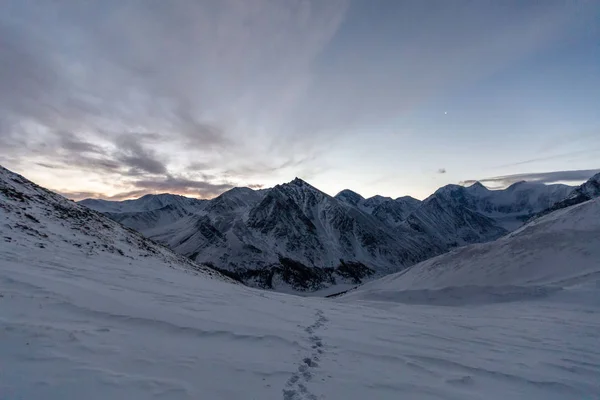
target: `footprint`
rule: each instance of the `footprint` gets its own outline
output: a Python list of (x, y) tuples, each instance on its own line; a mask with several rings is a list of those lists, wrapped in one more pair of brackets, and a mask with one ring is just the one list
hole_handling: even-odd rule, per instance
[[(304, 357), (299, 364), (298, 368), (298, 372), (293, 374), (286, 383), (286, 388), (283, 389), (283, 400), (318, 400), (317, 396), (308, 390), (307, 383), (313, 379), (313, 374), (312, 370), (319, 367), (318, 361), (320, 360), (320, 356), (324, 353), (322, 337), (315, 335), (315, 331), (321, 328), (328, 320), (321, 310), (317, 310), (314, 323), (304, 328), (304, 331), (309, 335), (308, 340), (311, 345), (312, 352), (308, 357)], [(324, 381), (323, 377), (321, 380)]]

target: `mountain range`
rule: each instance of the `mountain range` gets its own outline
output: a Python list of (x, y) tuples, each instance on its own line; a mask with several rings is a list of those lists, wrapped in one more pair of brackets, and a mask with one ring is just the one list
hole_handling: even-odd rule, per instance
[[(594, 398), (599, 391), (600, 354), (596, 350), (599, 336), (600, 202), (598, 198), (550, 212), (491, 242), (463, 246), (353, 289), (334, 298), (307, 298), (246, 287), (151, 240), (97, 212), (43, 188), (0, 167), (0, 359), (11, 368), (3, 369), (0, 392), (8, 398), (95, 399), (108, 398), (233, 399), (253, 397), (263, 399), (397, 399), (400, 392), (409, 398), (564, 399)], [(157, 227), (168, 220), (201, 222), (199, 236), (222, 236), (226, 247), (233, 230), (224, 227), (240, 223), (257, 237), (281, 237), (280, 246), (314, 231), (300, 246), (322, 241), (329, 226), (337, 226), (347, 237), (383, 225), (389, 235), (398, 233), (365, 210), (323, 194), (301, 181), (256, 193), (240, 188), (216, 201), (196, 201), (174, 196), (145, 197), (140, 201), (147, 215), (162, 216)], [(398, 226), (408, 230), (408, 220), (424, 229), (427, 209), (448, 215), (453, 209), (473, 223), (496, 221), (459, 201), (458, 206), (435, 196), (419, 204)], [(135, 202), (107, 205), (117, 215), (136, 216)], [(596, 180), (572, 191), (571, 196), (588, 195)], [(284, 229), (291, 220), (299, 226), (293, 233)], [(402, 239), (385, 237), (390, 245)], [(465, 234), (465, 227), (453, 231)], [(344, 211), (348, 218), (337, 218)]]
[(596, 282), (600, 276), (600, 197), (555, 211), (534, 220), (505, 236), (492, 242), (465, 246), (425, 261), (406, 270), (363, 285), (343, 295), (348, 299), (387, 301), (414, 304), (434, 304), (453, 305), (510, 301), (544, 297), (568, 287), (585, 287), (594, 292)]
[(464, 245), (492, 241), (521, 226), (523, 222), (564, 201), (584, 189), (561, 185), (545, 185), (540, 183), (518, 182), (503, 190), (490, 190), (478, 182), (471, 186), (446, 185), (423, 201), (408, 197), (393, 198), (377, 196), (366, 199), (352, 190), (343, 190), (335, 196), (330, 196), (298, 178), (290, 182), (267, 189), (234, 188), (211, 200), (203, 200), (168, 194), (147, 195), (138, 199), (119, 202), (93, 199), (82, 199), (81, 203), (199, 263), (205, 264), (249, 285), (283, 291), (310, 291), (356, 284), (402, 270), (417, 263)]

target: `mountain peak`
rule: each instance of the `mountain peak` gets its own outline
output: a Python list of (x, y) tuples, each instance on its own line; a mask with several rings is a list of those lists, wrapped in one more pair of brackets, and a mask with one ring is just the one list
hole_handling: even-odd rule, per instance
[(459, 191), (461, 192), (466, 188), (464, 187), (459, 185), (453, 184), (448, 184), (437, 189), (431, 197), (441, 194), (447, 194), (455, 191)]
[(484, 186), (480, 181), (477, 181), (470, 186), (468, 187), (475, 188), (482, 188), (486, 189), (488, 188)]
[(224, 198), (237, 196), (242, 195), (251, 195), (255, 193), (255, 190), (252, 189), (248, 187), (234, 187), (220, 194), (217, 198)]
[(310, 186), (308, 183), (301, 179), (297, 177), (295, 177), (289, 184), (302, 187), (303, 186)]
[(421, 201), (411, 196), (406, 195), (406, 196), (397, 197), (395, 200), (398, 201), (404, 201), (415, 202), (419, 202)]
[(334, 196), (335, 197), (337, 198), (339, 196), (353, 196), (353, 197), (357, 196), (363, 198), (360, 194), (349, 189), (344, 189)]
[(287, 187), (293, 187), (305, 189), (322, 193), (322, 191), (303, 180), (297, 177), (296, 178), (288, 183), (282, 185), (278, 185), (276, 186)]
[(391, 200), (391, 198), (389, 197), (384, 196), (380, 195), (375, 195), (367, 199), (370, 200), (380, 202)]
[(480, 182), (476, 180), (476, 182), (466, 188), (468, 192), (474, 195), (486, 195), (489, 190), (489, 189)]
[(353, 191), (348, 189), (344, 189), (334, 196), (336, 199), (355, 206), (359, 203), (365, 200), (361, 195)]
[(598, 173), (574, 190), (574, 193), (579, 193), (583, 194), (589, 198), (594, 198), (600, 196), (600, 173)]
[(516, 188), (533, 187), (541, 185), (545, 185), (543, 183), (537, 182), (520, 181), (514, 183), (505, 189), (508, 190), (515, 190)]

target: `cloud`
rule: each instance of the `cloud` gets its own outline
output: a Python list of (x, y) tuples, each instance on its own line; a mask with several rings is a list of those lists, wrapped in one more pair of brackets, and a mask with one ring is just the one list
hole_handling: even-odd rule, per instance
[(182, 0), (172, 4), (134, 0), (108, 0), (94, 5), (71, 0), (50, 2), (31, 7), (24, 2), (9, 0), (10, 13), (0, 16), (0, 158), (25, 168), (30, 161), (72, 169), (81, 168), (98, 175), (112, 174), (112, 181), (118, 183), (132, 176), (180, 174), (185, 172), (185, 165), (201, 162), (215, 173), (223, 172), (225, 165), (252, 163), (271, 159), (276, 165), (294, 159), (300, 149), (290, 143), (306, 141), (303, 136), (289, 136), (283, 141), (278, 137), (287, 135), (281, 128), (289, 124), (280, 117), (293, 108), (304, 92), (302, 88), (309, 79), (313, 62), (334, 35), (342, 21), (347, 5), (347, 0), (295, 0), (283, 2), (269, 0), (241, 1)]
[(80, 201), (86, 199), (99, 199), (115, 201), (119, 201), (138, 198), (148, 194), (147, 191), (138, 189), (138, 190), (127, 191), (118, 193), (114, 195), (108, 195), (104, 193), (99, 192), (85, 191), (74, 191), (60, 190), (56, 192), (67, 198), (74, 201)]
[(64, 149), (70, 152), (83, 153), (90, 153), (103, 154), (104, 150), (100, 147), (96, 145), (81, 139), (71, 132), (60, 131), (56, 133), (59, 139), (59, 146)]
[(73, 154), (64, 159), (63, 170), (69, 166), (76, 166), (81, 169), (87, 171), (99, 171), (117, 174), (121, 174), (121, 164), (113, 160), (106, 158), (99, 158), (89, 157), (83, 154)]
[(49, 164), (45, 163), (39, 162), (35, 164), (37, 165), (48, 169), (59, 169), (64, 168), (60, 165)]
[(445, 174), (447, 172), (445, 168), (439, 168), (437, 171), (438, 174)]
[(73, 192), (64, 190), (66, 191), (58, 191), (56, 192), (65, 197), (74, 201), (78, 201), (91, 198), (96, 199), (105, 199), (109, 196), (96, 192), (84, 191), (73, 191)]
[(246, 186), (251, 189), (256, 190), (264, 189), (265, 187), (265, 185), (259, 184), (251, 184)]
[(138, 139), (132, 136), (119, 136), (116, 140), (117, 150), (116, 159), (125, 165), (133, 168), (133, 171), (139, 171), (151, 174), (167, 174), (167, 167), (160, 161), (158, 160), (154, 151), (144, 147)]
[[(23, 170), (43, 165), (69, 171), (80, 179), (83, 189), (90, 180), (103, 182), (100, 192), (113, 193), (134, 180), (168, 182), (171, 176), (184, 176), (194, 171), (205, 182), (219, 187), (223, 179), (242, 185), (299, 175), (314, 176), (328, 171), (329, 149), (342, 147), (350, 133), (405, 113), (452, 85), (462, 85), (487, 76), (552, 43), (558, 34), (569, 28), (572, 15), (561, 2), (545, 1), (530, 7), (514, 7), (485, 2), (436, 3), (436, 8), (421, 2), (389, 2), (385, 9), (364, 2), (345, 0), (221, 0), (180, 0), (173, 2), (133, 0), (107, 0), (96, 2), (65, 0), (41, 2), (34, 7), (28, 1), (6, 0), (8, 12), (0, 14), (0, 160)], [(39, 183), (55, 187), (61, 182), (49, 180)]]
[(542, 183), (547, 184), (562, 182), (579, 183), (587, 180), (597, 173), (600, 173), (600, 169), (591, 169), (589, 170), (579, 170), (557, 171), (534, 173), (526, 173), (493, 177), (477, 180), (469, 180), (461, 181), (460, 184), (467, 186), (477, 182), (483, 183), (495, 188), (504, 188), (518, 182), (525, 181)]
[[(154, 179), (142, 179), (129, 181), (126, 185), (135, 188), (113, 194), (108, 194), (100, 192), (59, 190), (58, 192), (64, 196), (77, 201), (87, 198), (92, 198), (112, 200), (121, 200), (134, 198), (138, 198), (146, 194), (170, 193), (202, 198), (212, 198), (235, 186), (229, 183), (216, 183), (179, 177), (168, 176)], [(262, 188), (262, 185), (253, 184), (248, 186), (255, 189)]]
[(223, 183), (217, 184), (204, 181), (200, 181), (177, 177), (167, 176), (166, 178), (142, 180), (134, 181), (132, 185), (145, 190), (178, 193), (199, 193), (204, 196), (211, 197), (219, 194), (226, 190), (233, 188), (234, 186), (229, 183)]

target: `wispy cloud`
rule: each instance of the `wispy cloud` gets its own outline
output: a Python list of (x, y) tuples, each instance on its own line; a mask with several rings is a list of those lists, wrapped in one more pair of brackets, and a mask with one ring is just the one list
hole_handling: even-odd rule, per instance
[[(10, 12), (0, 17), (0, 151), (0, 158), (12, 165), (26, 164), (32, 157), (40, 164), (85, 169), (96, 174), (113, 174), (115, 182), (132, 176), (182, 174), (186, 164), (201, 162), (213, 172), (243, 157), (246, 165), (259, 161), (267, 164), (292, 162), (297, 155), (289, 145), (270, 148), (271, 143), (279, 142), (278, 135), (260, 132), (257, 127), (277, 131), (280, 127), (275, 121), (281, 113), (294, 107), (309, 77), (312, 63), (338, 29), (347, 7), (347, 0), (323, 2), (314, 0), (281, 2), (268, 0), (245, 2), (226, 0), (220, 2), (183, 0), (171, 3), (111, 0), (95, 4), (68, 0), (44, 3), (31, 7), (25, 2), (8, 0)], [(160, 140), (148, 144), (141, 136), (160, 131)], [(287, 138), (296, 141), (305, 139), (297, 136)], [(60, 151), (49, 151), (53, 146)]]
[(151, 174), (167, 174), (167, 169), (163, 162), (159, 161), (154, 151), (144, 147), (139, 140), (131, 136), (121, 136), (117, 138), (116, 144), (118, 147), (118, 153), (116, 158), (124, 164), (130, 167), (135, 171), (145, 172)]
[(229, 183), (216, 184), (207, 182), (169, 176), (163, 179), (141, 180), (133, 182), (133, 185), (139, 188), (146, 190), (179, 193), (202, 193), (204, 196), (211, 197), (221, 193), (226, 190), (230, 189), (234, 186)]
[(499, 176), (475, 180), (467, 180), (459, 182), (462, 185), (470, 185), (478, 181), (495, 188), (505, 188), (517, 182), (524, 181), (536, 182), (548, 184), (562, 182), (579, 183), (585, 181), (594, 175), (600, 172), (600, 169), (592, 169), (588, 170), (580, 170), (558, 171), (531, 173), (527, 173)]
[[(451, 86), (462, 85), (490, 75), (553, 43), (556, 37), (573, 24), (572, 13), (583, 13), (587, 3), (569, 9), (560, 1), (541, 2), (525, 7), (473, 1), (437, 2), (399, 1), (374, 4), (349, 0), (221, 0), (179, 0), (175, 1), (109, 0), (93, 2), (66, 0), (33, 3), (20, 0), (5, 0), (0, 18), (0, 161), (11, 167), (69, 171), (83, 186), (93, 178), (104, 185), (97, 190), (108, 193), (159, 189), (197, 191), (211, 195), (231, 184), (265, 183), (295, 175), (316, 176), (329, 169), (329, 150), (338, 148), (352, 132), (398, 117)], [(177, 179), (204, 182), (207, 186), (173, 181)], [(55, 187), (61, 182), (49, 180), (41, 183)], [(151, 180), (155, 185), (139, 186)]]
[[(113, 200), (121, 200), (140, 197), (146, 194), (170, 193), (190, 196), (200, 198), (212, 198), (235, 186), (230, 183), (223, 183), (217, 184), (200, 180), (196, 180), (179, 177), (168, 176), (164, 178), (133, 180), (128, 182), (129, 186), (136, 189), (119, 192), (115, 194), (108, 194), (100, 192), (58, 190), (62, 195), (74, 200), (81, 200), (87, 198), (95, 198)], [(254, 188), (259, 188), (263, 185), (249, 185)]]

